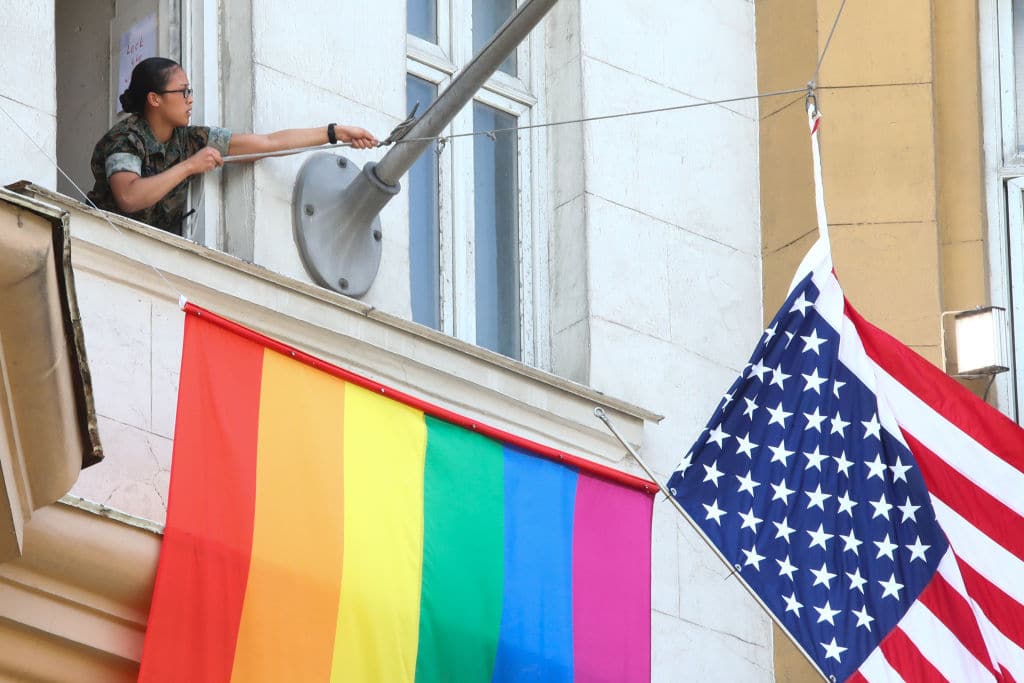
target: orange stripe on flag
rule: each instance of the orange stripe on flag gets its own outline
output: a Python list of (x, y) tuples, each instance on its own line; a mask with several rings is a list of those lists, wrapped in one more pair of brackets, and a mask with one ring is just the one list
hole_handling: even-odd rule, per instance
[(343, 430), (345, 382), (269, 350), (264, 358), (259, 424), (256, 495), (252, 557), (231, 681), (242, 683), (330, 680), (342, 567), (343, 517)]

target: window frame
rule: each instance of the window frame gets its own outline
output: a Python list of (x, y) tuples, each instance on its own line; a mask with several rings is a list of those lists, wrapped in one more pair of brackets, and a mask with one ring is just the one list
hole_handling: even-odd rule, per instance
[(989, 275), (990, 304), (1007, 308), (1010, 357), (1007, 361), (1011, 371), (996, 375), (993, 384), (994, 403), (999, 410), (1019, 423), (1024, 396), (1024, 349), (1024, 273), (1014, 273), (1010, 264), (1024, 264), (1024, 212), (1024, 166), (1024, 155), (1019, 148), (1024, 132), (1017, 128), (1016, 69), (1013, 42), (1013, 0), (978, 0), (979, 46), (983, 131), (985, 200), (988, 223), (987, 247)]
[[(1010, 263), (1024, 263), (1024, 175), (1007, 179), (1006, 184), (1008, 250)], [(1009, 309), (1011, 324), (1011, 355), (1013, 359), (1024, 358), (1024, 297), (1012, 297)], [(1011, 292), (1024, 292), (1024, 268), (1011, 268), (1008, 273), (1009, 284)], [(1024, 387), (1024, 364), (1013, 362), (1009, 373), (1017, 388)]]
[[(181, 14), (180, 30), (181, 36), (181, 62), (196, 96), (191, 125), (223, 126), (223, 112), (221, 108), (220, 49), (219, 41), (220, 19), (217, 3), (210, 3), (203, 0), (180, 0)], [(223, 227), (223, 187), (220, 173), (202, 175), (198, 182), (191, 183), (189, 189), (188, 208), (196, 210), (197, 218), (191, 235), (186, 236), (209, 248), (224, 250), (226, 243)]]
[[(473, 145), (468, 137), (458, 137), (443, 145), (438, 162), (438, 203), (440, 227), (440, 332), (476, 344), (476, 306), (475, 298)], [(539, 128), (517, 132), (519, 236), (520, 330), (521, 362), (542, 368), (550, 367), (548, 300), (538, 301), (538, 295), (548, 291), (547, 253), (548, 193), (546, 174), (536, 170), (546, 157), (546, 129)], [(437, 85), (439, 93), (445, 90), (461, 66), (472, 58), (472, 0), (438, 1), (438, 45), (407, 33), (406, 73)], [(517, 78), (498, 70), (475, 95), (473, 100), (517, 117), (519, 127), (543, 123), (543, 61), (544, 28), (540, 24), (517, 50)], [(455, 116), (443, 135), (452, 136), (473, 133), (473, 107), (469, 104)]]

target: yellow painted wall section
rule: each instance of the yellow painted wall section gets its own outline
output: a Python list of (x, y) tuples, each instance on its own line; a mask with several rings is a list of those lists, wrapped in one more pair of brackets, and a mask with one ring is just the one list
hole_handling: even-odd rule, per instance
[[(826, 201), (836, 269), (849, 299), (864, 315), (936, 364), (941, 364), (940, 313), (988, 303), (982, 164), (977, 8), (975, 3), (908, 0), (898, 3), (847, 2), (818, 79), (820, 108), (823, 113), (821, 139)], [(762, 100), (760, 107), (760, 189), (763, 251), (764, 315), (769, 320), (782, 302), (795, 267), (816, 237), (810, 152), (803, 102), (781, 110), (785, 97)], [(808, 82), (842, 0), (761, 0), (755, 5), (759, 92), (790, 88)], [(789, 683), (821, 680), (780, 630), (775, 633), (775, 680)]]
[[(942, 282), (941, 303), (944, 311), (963, 310), (990, 303), (987, 255), (987, 228), (984, 194), (983, 138), (981, 117), (978, 8), (975, 2), (935, 2), (933, 8), (935, 55), (935, 89), (938, 207)], [(987, 383), (984, 379), (963, 383), (978, 395), (983, 395)]]

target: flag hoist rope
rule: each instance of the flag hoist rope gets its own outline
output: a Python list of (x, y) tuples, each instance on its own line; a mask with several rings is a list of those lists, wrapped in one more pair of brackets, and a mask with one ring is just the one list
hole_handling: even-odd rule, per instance
[[(827, 219), (825, 209), (818, 133), (820, 128), (821, 116), (818, 110), (813, 86), (808, 85), (806, 100), (812, 152), (816, 210), (819, 234), (819, 239), (812, 249), (829, 249), (829, 244)], [(700, 527), (689, 515), (637, 452), (618, 431), (602, 408), (596, 407), (594, 413), (640, 466), (651, 480), (657, 484), (660, 491), (682, 517), (704, 541), (713, 552), (730, 570), (730, 577), (736, 575), (742, 568), (738, 565), (733, 565), (712, 542)], [(814, 660), (768, 607), (761, 598), (741, 577), (737, 576), (741, 584), (785, 634), (793, 644), (819, 674), (824, 679), (835, 683), (835, 676), (826, 676)]]
[[(668, 112), (707, 106), (719, 105), (805, 92), (805, 88), (789, 89), (712, 101), (702, 101), (688, 104), (602, 115), (552, 122), (533, 124), (528, 125), (422, 138), (402, 138), (381, 142), (377, 147), (430, 140), (435, 140), (442, 144), (453, 139), (465, 137), (486, 136), (493, 139), (497, 134), (568, 125)], [(329, 144), (317, 145), (269, 153), (257, 153), (223, 156), (222, 161), (227, 162), (254, 160), (269, 157), (286, 156), (311, 151), (327, 151), (339, 147), (351, 147), (350, 143), (339, 143), (335, 145)]]

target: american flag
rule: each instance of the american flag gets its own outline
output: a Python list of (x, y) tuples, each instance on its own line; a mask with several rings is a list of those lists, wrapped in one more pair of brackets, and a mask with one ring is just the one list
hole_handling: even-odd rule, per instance
[(768, 328), (740, 376), (724, 396), (709, 423), (668, 483), (671, 494), (825, 675), (833, 681), (1024, 681), (1024, 431), (896, 340), (863, 320), (849, 305), (834, 274), (826, 242), (819, 242), (803, 262), (785, 303)]

